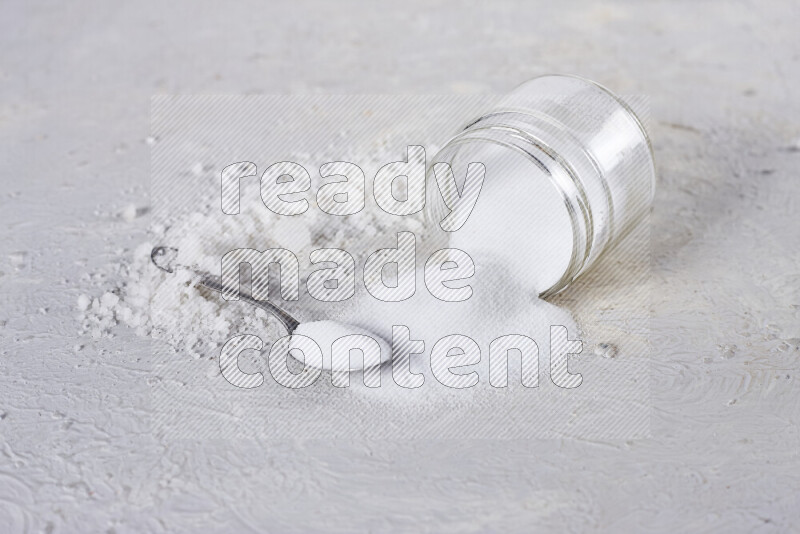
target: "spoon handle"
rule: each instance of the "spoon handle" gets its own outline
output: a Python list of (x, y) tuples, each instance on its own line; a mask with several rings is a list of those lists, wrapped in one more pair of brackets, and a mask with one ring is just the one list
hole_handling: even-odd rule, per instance
[[(241, 291), (237, 291), (239, 299), (263, 310), (271, 314), (281, 322), (289, 334), (292, 334), (299, 325), (301, 323), (287, 312), (271, 302), (257, 300), (250, 295)], [(155, 266), (166, 272), (172, 273), (176, 267), (185, 267), (174, 264), (174, 259), (177, 255), (177, 249), (160, 246), (154, 248), (151, 253), (151, 259)], [(215, 292), (224, 293), (227, 289), (222, 283), (220, 277), (211, 274), (206, 272), (192, 271), (200, 277), (200, 285)]]
[[(275, 316), (284, 326), (289, 334), (293, 333), (300, 323), (300, 322), (283, 309), (268, 301), (264, 301), (256, 300), (249, 294), (239, 291), (238, 293), (239, 299), (263, 310)], [(200, 285), (216, 292), (223, 293), (226, 289), (218, 277), (208, 273), (200, 272)]]

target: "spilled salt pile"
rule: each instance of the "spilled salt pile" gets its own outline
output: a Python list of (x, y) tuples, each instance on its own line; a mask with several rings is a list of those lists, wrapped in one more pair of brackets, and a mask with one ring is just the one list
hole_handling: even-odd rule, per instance
[[(227, 302), (219, 295), (197, 286), (200, 278), (189, 269), (179, 269), (168, 275), (151, 264), (150, 253), (154, 245), (168, 245), (178, 249), (177, 263), (213, 273), (219, 273), (221, 256), (231, 249), (285, 247), (304, 259), (316, 248), (341, 248), (352, 252), (360, 268), (369, 252), (387, 246), (398, 229), (398, 220), (371, 203), (355, 216), (332, 217), (312, 208), (299, 217), (282, 217), (266, 210), (258, 197), (243, 192), (241, 212), (234, 217), (221, 213), (218, 206), (218, 176), (209, 176), (211, 194), (201, 209), (152, 225), (151, 240), (138, 246), (132, 257), (114, 268), (123, 283), (111, 289), (98, 284), (98, 295), (81, 295), (77, 301), (83, 332), (95, 338), (113, 336), (117, 324), (134, 328), (138, 334), (163, 341), (178, 352), (196, 357), (218, 358), (221, 347), (234, 335), (250, 333), (259, 335), (267, 348), (286, 333), (282, 326), (266, 312), (241, 302)], [(302, 322), (295, 333), (313, 338), (323, 351), (323, 369), (331, 370), (331, 344), (337, 338), (354, 333), (372, 336), (379, 344), (383, 362), (389, 357), (394, 325), (407, 325), (410, 338), (424, 342), (424, 351), (410, 355), (411, 371), (426, 374), (426, 389), (433, 391), (442, 389), (432, 375), (428, 356), (441, 338), (455, 334), (472, 338), (484, 354), (476, 367), (484, 378), (488, 375), (488, 347), (493, 340), (508, 334), (522, 334), (537, 341), (541, 362), (547, 362), (551, 325), (566, 325), (572, 339), (578, 335), (577, 326), (568, 312), (539, 299), (530, 277), (522, 276), (520, 266), (478, 245), (473, 255), (477, 272), (468, 282), (475, 293), (465, 302), (443, 302), (426, 290), (423, 270), (417, 271), (417, 290), (412, 298), (399, 302), (385, 303), (367, 294), (360, 282), (354, 299), (319, 308), (301, 293), (301, 302), (283, 305)], [(421, 244), (425, 241), (423, 213), (403, 217), (401, 225), (417, 234)], [(518, 381), (520, 365), (511, 363), (515, 355), (509, 354), (509, 382)], [(301, 288), (311, 269), (301, 261)], [(393, 388), (381, 388), (384, 399), (393, 400)], [(458, 244), (471, 254), (470, 242), (463, 238)], [(374, 390), (366, 391), (356, 379), (354, 390), (374, 394)], [(475, 238), (472, 246), (492, 242)], [(381, 153), (375, 159), (385, 161), (389, 160)], [(418, 260), (428, 256), (419, 253)]]
[[(283, 217), (266, 210), (256, 192), (242, 188), (242, 210), (235, 218), (219, 210), (219, 174), (211, 171), (215, 165), (204, 165), (199, 177), (198, 188), (206, 192), (194, 211), (175, 215), (159, 214), (151, 225), (149, 239), (105, 268), (85, 277), (97, 287), (95, 292), (79, 296), (75, 304), (81, 333), (95, 339), (113, 337), (117, 325), (133, 328), (138, 334), (162, 341), (177, 351), (195, 357), (215, 357), (227, 339), (234, 335), (247, 332), (257, 332), (267, 344), (286, 334), (281, 325), (266, 312), (243, 303), (227, 302), (217, 294), (198, 287), (199, 278), (187, 269), (179, 269), (170, 275), (151, 264), (150, 254), (154, 246), (167, 244), (179, 250), (176, 263), (212, 273), (219, 273), (221, 257), (231, 249), (285, 247), (301, 258), (307, 258), (314, 249), (333, 247), (356, 251), (370, 241), (380, 242), (382, 236), (391, 235), (397, 228), (397, 218), (368, 203), (363, 211), (353, 216), (332, 217), (312, 208), (299, 217)], [(422, 213), (402, 218), (405, 229), (418, 232), (422, 229), (424, 217)], [(372, 155), (373, 166), (378, 166), (390, 158), (385, 148)], [(121, 219), (134, 225), (133, 208), (125, 207)], [(301, 288), (310, 272), (307, 263), (301, 262)], [(108, 283), (109, 279), (119, 281), (113, 286)], [(364, 161), (361, 155), (350, 159)]]
[[(548, 376), (544, 368), (549, 360), (551, 325), (564, 325), (573, 339), (580, 333), (577, 325), (569, 312), (538, 298), (535, 291), (529, 290), (527, 281), (518, 279), (509, 267), (488, 257), (475, 256), (476, 274), (470, 281), (473, 291), (472, 297), (465, 302), (447, 302), (437, 299), (424, 289), (417, 291), (411, 299), (399, 302), (383, 302), (366, 295), (360, 295), (330, 311), (330, 318), (371, 332), (376, 339), (392, 340), (394, 325), (407, 326), (410, 339), (424, 344), (424, 349), (409, 356), (410, 369), (415, 374), (424, 374), (424, 382), (414, 391), (399, 386), (391, 371), (391, 366), (384, 372), (379, 389), (366, 388), (361, 378), (351, 380), (351, 389), (358, 394), (368, 395), (370, 399), (393, 403), (407, 403), (422, 404), (437, 399), (464, 399), (464, 391), (447, 387), (440, 382), (442, 369), (432, 369), (430, 355), (433, 348), (445, 338), (453, 335), (466, 336), (472, 340), (480, 351), (479, 361), (472, 362), (469, 371), (475, 371), (483, 383), (489, 378), (489, 348), (492, 342), (504, 336), (520, 334), (533, 339), (537, 346), (543, 376)], [(520, 351), (509, 351), (506, 380), (509, 385), (520, 384), (522, 367)], [(312, 335), (320, 344), (329, 342), (322, 336), (318, 339)], [(417, 273), (418, 283), (422, 283), (422, 270)], [(401, 354), (395, 353), (393, 358), (398, 359)]]

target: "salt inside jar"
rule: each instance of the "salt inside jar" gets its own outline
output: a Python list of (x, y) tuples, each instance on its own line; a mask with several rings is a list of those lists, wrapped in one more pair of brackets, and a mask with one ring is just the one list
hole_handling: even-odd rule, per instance
[(655, 179), (654, 159), (648, 136), (640, 120), (627, 104), (608, 90), (591, 81), (571, 76), (551, 75), (533, 79), (521, 85), (485, 114), (469, 123), (438, 152), (428, 168), (426, 215), (432, 225), (442, 221), (450, 211), (436, 186), (435, 170), (437, 162), (451, 165), (458, 187), (462, 191), (469, 163), (480, 162), (485, 166), (485, 177), (478, 200), (465, 224), (450, 235), (450, 246), (472, 254), (489, 254), (506, 262), (508, 267), (542, 297), (548, 297), (564, 289), (578, 276), (590, 268), (602, 254), (621, 239), (648, 211), (653, 199)]

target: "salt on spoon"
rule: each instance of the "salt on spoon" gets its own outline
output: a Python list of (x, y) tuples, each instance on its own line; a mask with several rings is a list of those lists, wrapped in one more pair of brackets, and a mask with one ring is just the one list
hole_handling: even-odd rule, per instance
[[(333, 370), (332, 355), (332, 345), (340, 338), (354, 335), (365, 336), (375, 340), (380, 351), (380, 363), (384, 363), (390, 359), (392, 350), (388, 343), (382, 338), (365, 329), (331, 320), (322, 320), (300, 323), (293, 333), (293, 342), (295, 335), (301, 335), (313, 339), (322, 350), (322, 369), (328, 371)], [(375, 345), (370, 343), (370, 347), (366, 345), (362, 348), (364, 361), (375, 361), (374, 355), (368, 353), (374, 349)], [(363, 370), (366, 366), (358, 363), (358, 358), (350, 360), (350, 370)], [(290, 349), (295, 348), (294, 343), (290, 342)], [(313, 365), (311, 361), (306, 360), (309, 365)], [(376, 367), (372, 365), (366, 367)]]
[[(321, 366), (315, 366), (315, 361), (307, 359), (307, 365), (329, 371), (332, 370), (332, 360), (331, 347), (336, 340), (343, 337), (353, 335), (366, 336), (375, 340), (380, 350), (380, 361), (382, 365), (391, 358), (392, 350), (389, 344), (382, 338), (364, 329), (338, 322), (329, 320), (301, 322), (284, 310), (269, 301), (260, 301), (241, 291), (237, 293), (240, 299), (273, 315), (282, 323), (290, 336), (304, 336), (313, 339), (322, 351), (322, 359)], [(154, 248), (151, 253), (151, 260), (156, 267), (168, 273), (173, 273), (176, 268), (187, 268), (175, 263), (179, 250), (169, 247), (159, 246)], [(205, 272), (195, 272), (200, 278), (199, 285), (219, 293), (224, 292), (225, 288), (219, 277)], [(369, 360), (366, 354), (361, 365), (351, 362), (350, 371), (360, 371), (364, 369), (363, 363)], [(298, 348), (294, 340), (290, 340), (289, 349)]]

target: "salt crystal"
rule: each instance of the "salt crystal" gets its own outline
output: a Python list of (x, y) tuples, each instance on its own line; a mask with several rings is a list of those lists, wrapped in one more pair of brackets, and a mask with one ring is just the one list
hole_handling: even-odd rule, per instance
[(107, 292), (102, 295), (100, 303), (103, 309), (110, 311), (113, 310), (116, 305), (119, 301), (119, 297), (113, 293)]
[(121, 217), (127, 222), (131, 222), (136, 219), (137, 215), (137, 209), (135, 204), (131, 203), (126, 206), (120, 213)]
[(87, 295), (83, 294), (78, 297), (77, 302), (77, 306), (79, 310), (84, 311), (88, 309), (91, 304), (91, 300)]

